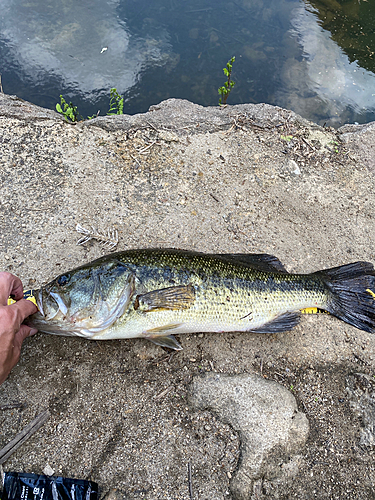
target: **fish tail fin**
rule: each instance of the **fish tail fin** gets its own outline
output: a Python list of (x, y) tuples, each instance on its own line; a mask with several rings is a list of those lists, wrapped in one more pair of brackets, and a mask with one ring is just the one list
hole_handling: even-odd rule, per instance
[(372, 333), (375, 333), (375, 273), (373, 265), (367, 262), (356, 262), (350, 264), (321, 271), (316, 274), (322, 278), (330, 292), (330, 294), (325, 308), (329, 313), (361, 330)]

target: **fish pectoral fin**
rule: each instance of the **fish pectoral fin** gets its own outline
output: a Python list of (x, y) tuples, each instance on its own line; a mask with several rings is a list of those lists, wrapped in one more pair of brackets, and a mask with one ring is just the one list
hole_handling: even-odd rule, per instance
[(214, 254), (213, 256), (217, 257), (234, 262), (244, 264), (263, 272), (271, 272), (288, 273), (284, 266), (278, 258), (272, 255), (266, 254)]
[(145, 294), (137, 296), (135, 301), (134, 308), (144, 312), (152, 311), (158, 309), (178, 310), (190, 308), (195, 300), (195, 289), (191, 284), (186, 286), (175, 286), (149, 292)]
[(259, 327), (260, 328), (251, 329), (252, 332), (261, 333), (276, 333), (290, 330), (298, 324), (300, 320), (300, 312), (288, 312), (277, 317), (273, 320)]
[(148, 337), (148, 341), (149, 340), (155, 344), (160, 346), (165, 347), (176, 350), (182, 350), (183, 348), (175, 338), (172, 334), (168, 336), (162, 336)]

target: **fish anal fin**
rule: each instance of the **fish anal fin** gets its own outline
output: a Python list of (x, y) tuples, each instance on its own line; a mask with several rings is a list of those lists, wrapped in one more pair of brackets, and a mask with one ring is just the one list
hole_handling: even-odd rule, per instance
[(134, 308), (143, 312), (146, 312), (161, 309), (176, 310), (187, 309), (191, 307), (195, 300), (195, 288), (191, 285), (186, 286), (182, 285), (180, 286), (175, 286), (149, 292), (145, 294), (137, 296), (134, 304)]
[(259, 327), (260, 328), (251, 329), (251, 332), (260, 333), (276, 333), (290, 330), (298, 324), (300, 320), (300, 312), (288, 312), (277, 317), (273, 320)]
[(272, 255), (266, 254), (215, 254), (214, 257), (218, 257), (222, 259), (228, 260), (232, 262), (244, 264), (254, 268), (260, 271), (267, 272), (271, 272), (288, 273), (284, 266), (278, 258)]
[(182, 350), (183, 348), (175, 338), (172, 334), (168, 336), (163, 336), (147, 337), (150, 341), (157, 345), (175, 350)]

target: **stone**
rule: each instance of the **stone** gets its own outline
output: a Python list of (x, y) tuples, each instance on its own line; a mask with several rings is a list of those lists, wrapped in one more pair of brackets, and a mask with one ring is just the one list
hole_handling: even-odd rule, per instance
[(306, 416), (298, 410), (296, 401), (292, 393), (278, 383), (266, 380), (260, 376), (247, 374), (231, 376), (222, 374), (210, 374), (199, 377), (195, 377), (191, 385), (190, 396), (190, 402), (195, 409), (207, 409), (214, 412), (221, 420), (231, 425), (233, 429), (239, 433), (241, 444), (241, 456), (238, 470), (231, 480), (230, 486), (233, 497), (237, 500), (248, 500), (258, 481), (262, 478), (272, 478), (280, 467), (280, 463), (289, 462), (289, 456), (297, 453), (305, 445), (309, 431), (309, 425)]
[(374, 377), (363, 373), (355, 373), (347, 377), (346, 384), (346, 390), (349, 395), (350, 402), (350, 406), (355, 414), (361, 418), (362, 423), (362, 427), (360, 430), (360, 437), (359, 444), (373, 449), (375, 445), (375, 382)]

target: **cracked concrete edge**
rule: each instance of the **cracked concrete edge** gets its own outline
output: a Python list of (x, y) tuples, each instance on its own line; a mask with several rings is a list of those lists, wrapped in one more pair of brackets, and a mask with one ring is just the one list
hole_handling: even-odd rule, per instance
[[(87, 120), (77, 123), (86, 127), (97, 127), (110, 132), (121, 131), (127, 131), (133, 128), (148, 127), (155, 125), (182, 133), (188, 132), (189, 134), (211, 132), (213, 126), (219, 128), (228, 128), (234, 124), (234, 119), (246, 114), (246, 118), (252, 120), (255, 127), (265, 128), (278, 126), (286, 121), (314, 129), (325, 130), (320, 126), (303, 118), (292, 111), (268, 104), (244, 104), (219, 107), (215, 106), (204, 107), (186, 100), (172, 98), (150, 107), (148, 112), (131, 115), (100, 116), (91, 120)], [(35, 121), (42, 119), (65, 120), (63, 116), (53, 110), (43, 108), (28, 102), (16, 96), (0, 93), (0, 116), (4, 117)]]
[(14, 118), (27, 121), (50, 120), (55, 120), (64, 121), (64, 117), (55, 111), (37, 106), (22, 99), (14, 95), (8, 95), (0, 92), (0, 116), (3, 118)]
[[(89, 120), (85, 120), (79, 123), (87, 127), (97, 127), (108, 131), (129, 130), (134, 127), (146, 126), (152, 124), (154, 116), (158, 125), (162, 124), (159, 119), (168, 110), (170, 120), (165, 121), (165, 127), (172, 129), (182, 128), (189, 129), (189, 133), (201, 133), (212, 129), (212, 124), (220, 127), (233, 125), (233, 119), (244, 113), (254, 122), (255, 126), (261, 123), (263, 127), (270, 126), (276, 126), (281, 122), (287, 121), (313, 129), (324, 131), (328, 129), (302, 117), (293, 111), (265, 103), (218, 106), (202, 106), (183, 99), (171, 98), (149, 107), (149, 112), (132, 115), (122, 115), (102, 116)], [(62, 115), (53, 110), (41, 107), (24, 100), (15, 95), (0, 93), (0, 116), (35, 121), (39, 119), (50, 119), (66, 121)], [(336, 130), (343, 142), (349, 142), (354, 135), (358, 136), (375, 132), (375, 121), (364, 124), (346, 124)], [(204, 118), (209, 119), (210, 123), (204, 123)]]
[(223, 128), (228, 128), (235, 124), (233, 120), (242, 115), (253, 121), (255, 127), (270, 128), (278, 126), (287, 120), (291, 123), (298, 123), (299, 125), (324, 130), (320, 126), (308, 121), (291, 111), (279, 107), (266, 104), (244, 104), (221, 107), (217, 106), (205, 107), (186, 100), (172, 98), (150, 107), (147, 113), (132, 115), (123, 115), (108, 117), (98, 117), (89, 121), (85, 121), (84, 125), (89, 127), (93, 126), (102, 128), (108, 131), (129, 130), (133, 127), (151, 126), (155, 124), (178, 132), (190, 134), (212, 132), (212, 127)]

